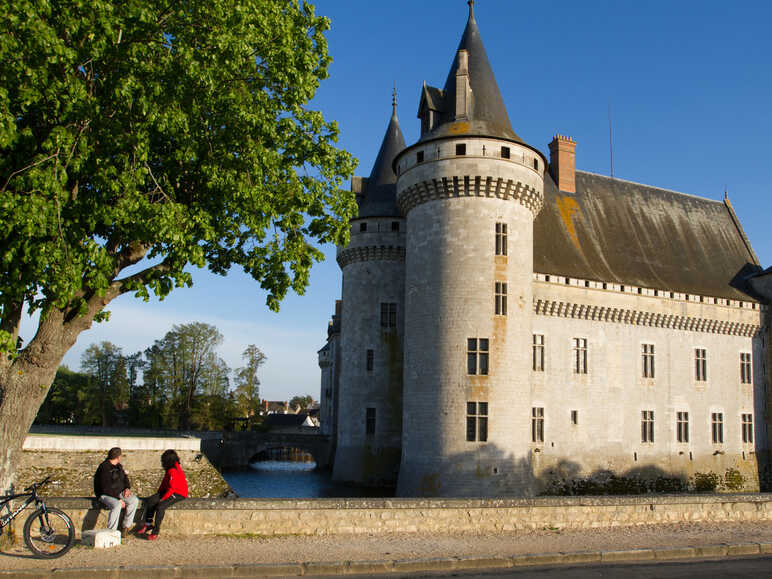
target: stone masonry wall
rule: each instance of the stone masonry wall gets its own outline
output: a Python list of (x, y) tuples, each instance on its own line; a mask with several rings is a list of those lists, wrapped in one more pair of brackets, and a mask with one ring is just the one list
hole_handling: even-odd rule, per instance
[[(84, 497), (93, 496), (93, 475), (97, 467), (106, 458), (106, 451), (24, 450), (17, 473), (17, 488), (23, 488), (50, 475), (53, 481), (41, 490), (42, 496), (69, 497)], [(177, 450), (183, 470), (185, 471), (191, 497), (220, 497), (231, 491), (230, 487), (205, 456), (194, 450)], [(132, 484), (132, 491), (140, 497), (150, 496), (156, 492), (164, 474), (160, 464), (161, 450), (139, 450), (123, 449), (122, 462)]]
[[(629, 526), (662, 523), (744, 521), (772, 521), (772, 494), (753, 495), (676, 495), (629, 497), (574, 497), (523, 499), (318, 499), (311, 500), (271, 499), (190, 499), (170, 508), (164, 521), (164, 534), (174, 535), (249, 534), (268, 536), (293, 534), (308, 535), (329, 535), (394, 533), (468, 532), (524, 531), (549, 527), (568, 529)], [(78, 531), (105, 526), (107, 512), (94, 510), (87, 499), (54, 499), (49, 503), (63, 509), (72, 517)], [(17, 526), (23, 524), (23, 516), (16, 519)]]

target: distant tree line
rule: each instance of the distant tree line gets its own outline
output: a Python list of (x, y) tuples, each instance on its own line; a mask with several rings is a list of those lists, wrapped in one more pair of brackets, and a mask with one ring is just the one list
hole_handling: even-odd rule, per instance
[(142, 352), (127, 355), (113, 343), (91, 344), (82, 355), (80, 372), (75, 372), (64, 366), (60, 367), (45, 401), (38, 412), (36, 423), (142, 427), (172, 429), (219, 430), (229, 428), (236, 420), (259, 416), (260, 398), (258, 371), (267, 358), (257, 346), (249, 345), (242, 354), (245, 366), (234, 369), (231, 383), (231, 369), (218, 355), (216, 349), (223, 341), (223, 336), (214, 325), (196, 322), (176, 326)]

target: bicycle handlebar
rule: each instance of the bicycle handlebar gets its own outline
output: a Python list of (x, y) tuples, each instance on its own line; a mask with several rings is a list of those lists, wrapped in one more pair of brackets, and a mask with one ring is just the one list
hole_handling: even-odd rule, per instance
[(34, 491), (35, 491), (40, 487), (46, 484), (50, 481), (51, 476), (47, 476), (46, 478), (39, 482), (35, 483), (24, 489), (25, 492)]

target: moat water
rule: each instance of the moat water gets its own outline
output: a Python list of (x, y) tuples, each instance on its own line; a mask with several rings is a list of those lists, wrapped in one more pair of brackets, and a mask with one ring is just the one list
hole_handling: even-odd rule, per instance
[(315, 470), (316, 463), (312, 462), (262, 461), (250, 464), (249, 470), (223, 472), (223, 477), (238, 495), (245, 498), (313, 498), (358, 497), (384, 497), (393, 496), (393, 489), (378, 489), (348, 486), (335, 483), (331, 480), (331, 472)]

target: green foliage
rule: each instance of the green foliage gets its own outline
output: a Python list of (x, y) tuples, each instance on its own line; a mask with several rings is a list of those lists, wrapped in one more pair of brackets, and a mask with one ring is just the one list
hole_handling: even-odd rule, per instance
[[(198, 322), (175, 326), (144, 352), (126, 356), (122, 354), (121, 349), (108, 342), (89, 345), (82, 357), (82, 373), (71, 372), (65, 365), (61, 367), (35, 422), (42, 424), (69, 424), (114, 426), (118, 425), (149, 428), (219, 430), (228, 429), (236, 417), (241, 416), (243, 406), (238, 399), (239, 389), (232, 391), (229, 378), (231, 370), (215, 351), (224, 339), (216, 327)], [(255, 373), (266, 358), (255, 345), (250, 345), (245, 351), (245, 358), (254, 371), (255, 384), (260, 385)], [(245, 367), (236, 371), (237, 381), (245, 375)], [(259, 407), (259, 399), (253, 402)]]
[(91, 379), (92, 388), (91, 393), (84, 402), (90, 410), (98, 415), (101, 426), (114, 426), (117, 422), (117, 414), (127, 408), (130, 394), (130, 387), (128, 379), (126, 362), (120, 348), (109, 342), (103, 342), (99, 345), (95, 344), (90, 345), (82, 355), (81, 368)]
[[(217, 356), (216, 349), (222, 342), (223, 336), (214, 326), (199, 322), (177, 325), (160, 340), (145, 351), (147, 366), (145, 373), (145, 386), (152, 396), (147, 403), (160, 413), (163, 423), (169, 427), (187, 429), (194, 425), (191, 420), (203, 420), (211, 427), (211, 412), (193, 414), (196, 396), (224, 396), (229, 388), (229, 367)], [(228, 417), (220, 416), (224, 421)]]
[(566, 479), (554, 478), (550, 480), (543, 494), (553, 496), (592, 495), (636, 495), (654, 493), (674, 493), (687, 491), (687, 484), (683, 479), (676, 477), (658, 476), (654, 477), (628, 476), (622, 476), (604, 471), (589, 476)]
[(729, 468), (724, 475), (724, 482), (723, 486), (728, 490), (739, 491), (743, 489), (745, 483), (745, 479), (739, 470), (733, 468)]
[[(66, 321), (85, 313), (103, 320), (105, 301), (127, 291), (147, 300), (151, 291), (162, 298), (174, 288), (192, 284), (186, 267), (190, 264), (222, 274), (238, 264), (267, 291), (267, 305), (276, 311), (289, 288), (303, 294), (312, 264), (324, 257), (315, 244), (346, 242), (348, 221), (355, 208), (353, 195), (341, 190), (342, 179), (351, 175), (356, 161), (336, 146), (338, 126), (306, 106), (327, 74), (330, 59), (324, 34), (331, 24), (303, 0), (69, 1), (0, 0), (0, 199), (0, 266), (2, 270), (0, 347), (11, 352), (18, 305), (64, 311)], [(140, 262), (140, 270), (120, 277), (125, 268)]]
[(94, 392), (96, 388), (91, 377), (84, 373), (73, 372), (65, 366), (61, 366), (58, 370), (44, 402), (38, 412), (35, 423), (44, 424), (65, 424), (96, 425), (101, 423), (101, 417), (98, 411), (94, 413), (94, 404), (90, 402), (95, 399)]
[(714, 492), (717, 488), (721, 479), (716, 473), (712, 472), (704, 473), (698, 472), (693, 476), (695, 490), (699, 492)]
[(264, 353), (255, 345), (251, 343), (242, 354), (242, 358), (246, 361), (246, 366), (236, 369), (235, 374), (237, 413), (240, 418), (253, 418), (259, 416), (260, 402), (260, 395), (259, 391), (260, 381), (257, 375), (259, 368), (265, 363), (266, 357)]
[(291, 408), (299, 407), (301, 410), (305, 410), (313, 404), (313, 399), (309, 394), (304, 396), (296, 396), (291, 399), (289, 403)]

